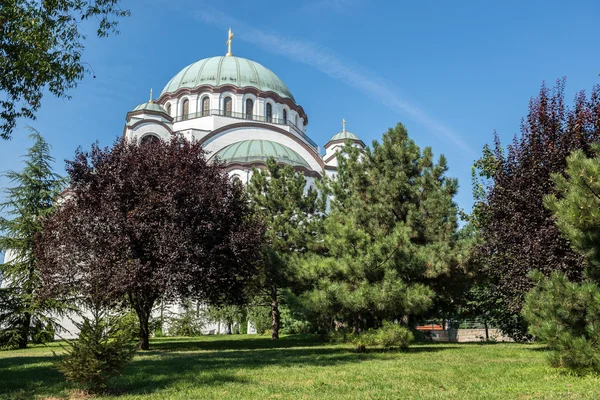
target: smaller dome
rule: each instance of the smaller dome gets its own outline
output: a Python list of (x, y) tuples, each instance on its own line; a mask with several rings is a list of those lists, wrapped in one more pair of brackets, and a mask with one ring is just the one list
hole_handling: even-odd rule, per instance
[(353, 140), (361, 140), (356, 135), (350, 132), (344, 130), (344, 131), (338, 133), (333, 136), (330, 140), (330, 141), (341, 140), (348, 140), (346, 139)]
[(166, 114), (166, 110), (163, 107), (156, 103), (152, 102), (148, 101), (150, 102), (143, 103), (135, 107), (132, 111), (132, 112), (137, 111), (152, 111), (164, 113)]
[(278, 162), (294, 166), (302, 167), (310, 169), (309, 164), (297, 152), (286, 146), (273, 141), (263, 140), (247, 140), (234, 143), (225, 147), (216, 153), (213, 157), (219, 159), (227, 164), (238, 163), (266, 162), (269, 158), (273, 157)]

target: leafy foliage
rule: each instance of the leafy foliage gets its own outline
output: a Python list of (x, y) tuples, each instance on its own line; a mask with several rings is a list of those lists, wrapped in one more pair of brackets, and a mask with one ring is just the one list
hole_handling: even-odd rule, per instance
[(307, 180), (303, 174), (296, 171), (289, 165), (282, 167), (272, 158), (267, 161), (265, 170), (254, 169), (253, 174), (248, 186), (248, 193), (254, 212), (266, 226), (265, 243), (262, 249), (263, 254), (261, 267), (253, 282), (258, 301), (263, 298), (267, 299), (271, 307), (271, 321), (272, 339), (278, 339), (281, 326), (279, 304), (283, 289), (290, 288), (298, 284), (300, 277), (298, 257), (318, 248), (325, 206), (325, 201), (311, 185), (307, 189)]
[(193, 297), (209, 303), (240, 300), (247, 280), (253, 276), (262, 238), (262, 226), (249, 217), (249, 208), (241, 186), (232, 184), (221, 165), (207, 162), (200, 145), (181, 139), (139, 145), (122, 138), (109, 149), (94, 145), (89, 153), (78, 150), (75, 159), (66, 165), (71, 182), (69, 197), (46, 223), (38, 249), (44, 280), (54, 295), (102, 298), (107, 302), (120, 302), (125, 296), (138, 315), (140, 326), (140, 348), (148, 349), (150, 314), (156, 301)]
[[(25, 167), (22, 172), (9, 171), (5, 175), (14, 186), (5, 190), (6, 199), (0, 206), (10, 219), (0, 216), (0, 250), (5, 252), (5, 262), (0, 265), (0, 276), (3, 281), (3, 287), (0, 291), (0, 347), (11, 347), (16, 346), (24, 348), (40, 326), (44, 327), (48, 322), (45, 311), (60, 306), (55, 302), (49, 301), (43, 302), (40, 296), (40, 290), (42, 283), (39, 273), (37, 260), (34, 253), (36, 237), (42, 230), (42, 220), (53, 212), (54, 202), (64, 185), (65, 180), (53, 172), (52, 164), (54, 160), (50, 155), (50, 146), (37, 131), (31, 129), (30, 139), (34, 142), (25, 157)], [(41, 340), (44, 336), (37, 336), (37, 340)]]
[(553, 272), (549, 279), (539, 272), (535, 272), (532, 276), (537, 284), (526, 297), (523, 313), (529, 324), (529, 332), (539, 339), (547, 343), (552, 351), (550, 361), (552, 365), (566, 367), (579, 373), (583, 373), (593, 371), (600, 372), (600, 288), (592, 282), (577, 283), (569, 282), (565, 274), (560, 272)]
[(414, 339), (413, 333), (407, 328), (401, 325), (387, 321), (384, 321), (382, 326), (377, 329), (370, 329), (363, 333), (357, 334), (352, 336), (352, 341), (358, 352), (365, 352), (369, 346), (381, 346), (386, 349), (399, 348), (397, 349), (406, 350)]
[(119, 374), (124, 367), (134, 356), (135, 347), (120, 314), (109, 313), (101, 307), (91, 307), (91, 316), (83, 315), (81, 322), (73, 322), (79, 330), (79, 336), (77, 340), (65, 342), (66, 356), (58, 364), (58, 368), (68, 381), (73, 382), (89, 390), (98, 391), (106, 386), (106, 382), (112, 377)]
[(583, 92), (577, 94), (572, 109), (566, 106), (564, 100), (564, 80), (560, 80), (552, 91), (543, 86), (538, 96), (530, 101), (528, 116), (521, 123), (521, 135), (504, 149), (496, 135), (493, 149), (486, 148), (474, 174), (482, 178), (481, 184), (476, 187), (478, 200), (474, 208), (475, 223), (481, 236), (479, 255), (490, 278), (488, 290), (498, 306), (500, 327), (518, 341), (526, 337), (526, 326), (520, 314), (525, 295), (532, 287), (533, 283), (528, 276), (531, 271), (537, 269), (547, 276), (553, 271), (563, 271), (571, 281), (581, 281), (584, 267), (582, 257), (571, 249), (569, 242), (559, 231), (549, 210), (544, 207), (543, 198), (553, 191), (551, 175), (565, 170), (568, 155), (575, 150), (580, 150), (585, 154), (590, 154), (592, 144), (600, 139), (600, 86), (595, 87), (589, 99)]
[(367, 148), (364, 154), (357, 148), (347, 144), (338, 158), (338, 173), (335, 179), (326, 181), (327, 191), (332, 195), (331, 212), (325, 223), (325, 245), (329, 253), (324, 257), (314, 257), (307, 263), (316, 281), (316, 288), (306, 295), (307, 301), (320, 317), (320, 322), (330, 329), (347, 327), (359, 332), (378, 325), (385, 320), (406, 320), (412, 315), (422, 314), (432, 306), (435, 294), (430, 285), (433, 280), (448, 273), (457, 261), (456, 244), (457, 210), (453, 200), (457, 187), (457, 180), (444, 177), (448, 165), (442, 155), (435, 164), (431, 148), (422, 151), (409, 137), (403, 125), (399, 124), (383, 135), (382, 143), (374, 142), (372, 150)]
[(182, 310), (183, 311), (172, 316), (168, 320), (168, 331), (171, 336), (183, 336), (192, 337), (201, 335), (204, 325), (202, 317), (198, 309), (190, 300), (185, 300), (181, 306)]
[(68, 98), (67, 91), (74, 88), (83, 77), (86, 71), (86, 64), (82, 58), (86, 36), (82, 34), (82, 21), (98, 20), (97, 36), (104, 37), (116, 32), (118, 19), (130, 15), (129, 11), (119, 9), (118, 0), (94, 0), (90, 1), (72, 0), (48, 1), (14, 0), (0, 0), (0, 92), (5, 94), (0, 102), (0, 138), (9, 139), (16, 124), (17, 119), (22, 117), (35, 119), (35, 113), (39, 108), (45, 90), (60, 98)]

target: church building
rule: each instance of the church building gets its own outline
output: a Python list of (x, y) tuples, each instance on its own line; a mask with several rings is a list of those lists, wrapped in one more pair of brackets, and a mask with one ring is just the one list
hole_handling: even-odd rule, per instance
[(128, 139), (141, 141), (168, 140), (174, 135), (179, 135), (189, 140), (199, 141), (211, 159), (218, 159), (224, 162), (231, 177), (239, 179), (245, 184), (249, 181), (253, 167), (264, 167), (267, 159), (272, 157), (281, 164), (291, 165), (306, 176), (308, 181), (326, 175), (334, 174), (337, 169), (336, 153), (348, 139), (362, 149), (366, 145), (355, 135), (347, 131), (343, 121), (343, 130), (332, 137), (325, 145), (325, 155), (321, 154), (319, 146), (307, 135), (308, 117), (303, 107), (297, 103), (289, 88), (275, 73), (257, 62), (244, 58), (234, 56), (231, 51), (233, 33), (229, 30), (227, 55), (203, 59), (186, 66), (169, 80), (157, 99), (153, 99), (151, 92), (149, 101), (139, 105), (127, 114), (124, 134)]

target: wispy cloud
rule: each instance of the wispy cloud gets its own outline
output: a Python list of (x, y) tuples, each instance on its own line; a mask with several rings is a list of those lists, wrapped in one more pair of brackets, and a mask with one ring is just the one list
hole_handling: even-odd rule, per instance
[[(392, 84), (359, 66), (338, 57), (331, 50), (319, 45), (288, 38), (252, 27), (218, 10), (206, 6), (195, 15), (202, 22), (223, 28), (235, 27), (236, 38), (250, 43), (267, 51), (284, 56), (292, 60), (306, 64), (361, 91), (365, 94), (379, 101), (391, 110), (408, 116), (437, 134), (446, 138), (463, 150), (473, 154), (473, 150), (451, 129), (430, 115), (411, 101), (399, 94), (399, 90)], [(352, 0), (337, 0), (333, 2), (339, 4)]]

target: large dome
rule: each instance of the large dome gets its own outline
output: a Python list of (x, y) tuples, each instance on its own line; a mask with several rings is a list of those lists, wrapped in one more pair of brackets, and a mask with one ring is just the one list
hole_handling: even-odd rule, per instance
[(232, 85), (239, 88), (252, 87), (260, 90), (264, 92), (273, 92), (284, 98), (294, 99), (288, 87), (270, 70), (258, 63), (244, 58), (232, 56), (219, 56), (200, 60), (184, 68), (169, 81), (163, 90), (161, 94), (174, 92), (181, 88), (194, 88), (198, 86), (205, 85), (216, 87), (224, 85)]
[(216, 153), (213, 157), (217, 158), (227, 164), (239, 163), (266, 162), (266, 160), (272, 157), (278, 162), (294, 166), (304, 167), (310, 169), (308, 164), (297, 152), (286, 146), (272, 141), (264, 140), (247, 140), (234, 143), (225, 147)]

